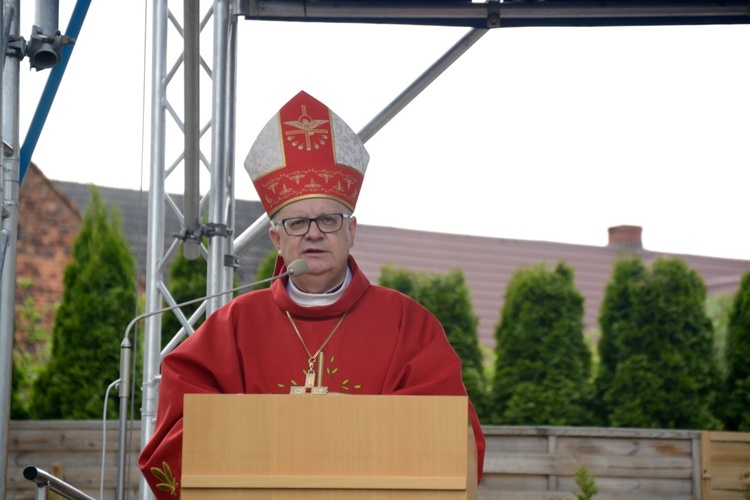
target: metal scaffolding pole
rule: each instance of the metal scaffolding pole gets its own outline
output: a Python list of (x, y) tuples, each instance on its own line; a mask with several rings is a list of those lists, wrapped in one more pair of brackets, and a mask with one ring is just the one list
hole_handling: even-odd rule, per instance
[[(195, 145), (199, 142), (198, 125), (199, 86), (197, 80), (196, 63), (203, 60), (198, 52), (203, 48), (197, 43), (196, 10), (200, 8), (199, 1), (183, 1), (185, 29), (181, 29), (166, 0), (155, 0), (153, 5), (152, 32), (152, 73), (150, 179), (146, 276), (146, 305), (144, 314), (153, 314), (144, 320), (144, 366), (142, 387), (141, 434), (141, 449), (153, 435), (157, 404), (161, 359), (177, 342), (170, 342), (165, 352), (161, 352), (161, 310), (164, 302), (174, 303), (164, 278), (165, 269), (182, 244), (191, 238), (199, 246), (203, 235), (208, 236), (207, 295), (228, 290), (233, 282), (233, 258), (228, 255), (232, 246), (232, 232), (234, 221), (234, 115), (236, 40), (236, 18), (230, 14), (230, 0), (215, 0), (200, 25), (202, 30), (207, 20), (213, 15), (213, 41), (210, 77), (212, 81), (211, 152), (209, 169), (208, 222), (195, 228), (201, 202), (197, 190), (202, 170), (198, 168), (198, 159), (204, 157)], [(165, 191), (165, 180), (180, 162), (185, 162), (186, 178), (184, 213), (180, 213)], [(184, 134), (183, 152), (171, 162), (167, 157), (166, 123), (172, 117)], [(167, 59), (168, 25), (171, 21), (184, 39), (182, 55), (169, 68)], [(172, 208), (182, 223), (182, 235), (174, 239), (165, 251), (165, 210)], [(186, 91), (184, 124), (168, 101), (167, 86), (181, 84)], [(228, 301), (232, 296), (210, 298), (205, 310), (208, 314)], [(138, 497), (145, 499), (153, 498), (145, 481), (141, 478)], [(185, 82), (174, 82), (178, 68), (184, 64)], [(198, 318), (194, 316), (187, 320), (191, 324)]]
[[(0, 381), (0, 412), (0, 473), (0, 498), (5, 498), (5, 488), (7, 473), (7, 455), (9, 432), (12, 368), (13, 330), (6, 331), (7, 326), (0, 321)], [(5, 169), (6, 165), (0, 154), (0, 318), (5, 315), (6, 304), (2, 294), (6, 284), (3, 272), (7, 250), (10, 245), (10, 232), (5, 226), (5, 220), (10, 217), (10, 210), (6, 209), (5, 188), (5, 181), (10, 172), (6, 174)], [(0, 43), (3, 66), (5, 61), (5, 52), (8, 42), (4, 33), (6, 14), (6, 9), (4, 5), (0, 7), (0, 32), (2, 36)], [(0, 71), (0, 116), (5, 117), (2, 113), (5, 95), (3, 71)], [(0, 143), (4, 143), (4, 130), (0, 129)]]
[[(164, 249), (164, 224), (165, 206), (164, 187), (165, 177), (166, 71), (166, 52), (168, 9), (167, 0), (154, 0), (152, 12), (151, 115), (150, 186), (148, 198), (147, 253), (146, 268), (146, 294), (145, 313), (160, 310), (162, 298), (159, 289), (161, 278), (161, 265)], [(144, 447), (152, 435), (155, 416), (158, 391), (158, 377), (160, 372), (161, 314), (146, 319), (144, 326), (144, 351), (141, 416), (142, 424), (140, 447)], [(141, 477), (139, 483), (140, 498), (153, 498), (145, 479)], [(123, 385), (130, 381), (121, 381)]]
[(200, 35), (199, 0), (183, 0), (184, 20), (184, 34), (183, 38), (184, 54), (184, 107), (185, 111), (184, 126), (184, 180), (185, 178), (183, 209), (184, 216), (183, 231), (184, 244), (183, 249), (183, 254), (186, 259), (195, 260), (200, 256), (200, 249), (201, 239), (198, 231), (201, 223), (199, 214), (200, 192), (200, 126), (199, 122), (200, 110)]
[[(19, 169), (19, 76), (20, 58), (4, 56), (5, 60), (3, 65), (1, 94), (2, 108), (2, 140), (12, 148), (10, 155), (2, 157), (2, 207), (8, 211), (2, 221), (2, 231), (5, 247), (2, 277), (0, 287), (0, 422), (2, 426), (0, 433), (0, 498), (5, 498), (10, 411), (13, 342), (14, 338), (14, 317), (18, 214)], [(19, 0), (12, 0), (4, 4), (9, 7), (2, 17), (11, 17), (11, 12), (15, 13), (10, 20), (10, 36), (19, 35)]]
[[(212, 95), (212, 127), (211, 184), (209, 196), (209, 252), (207, 286), (207, 295), (213, 295), (229, 288), (225, 280), (225, 258), (228, 254), (228, 241), (231, 237), (228, 218), (229, 206), (233, 204), (230, 180), (233, 174), (233, 166), (226, 163), (230, 155), (228, 151), (230, 133), (235, 132), (229, 128), (228, 109), (234, 103), (229, 103), (227, 98), (229, 86), (230, 65), (228, 48), (230, 16), (229, 0), (214, 0), (214, 39), (212, 73), (213, 86)], [(209, 315), (227, 302), (231, 297), (221, 296), (209, 299), (206, 310)]]
[[(225, 131), (223, 145), (223, 161), (226, 166), (225, 175), (226, 180), (225, 189), (227, 194), (225, 202), (226, 212), (225, 211), (226, 222), (231, 231), (228, 232), (224, 257), (223, 278), (223, 290), (231, 289), (234, 285), (234, 273), (239, 264), (237, 255), (234, 250), (235, 212), (235, 167), (236, 113), (236, 103), (237, 51), (237, 17), (232, 15), (230, 3), (230, 11), (227, 19), (226, 50), (226, 62), (225, 99), (221, 104), (226, 108), (225, 115)], [(230, 302), (232, 295), (225, 295), (223, 303)]]

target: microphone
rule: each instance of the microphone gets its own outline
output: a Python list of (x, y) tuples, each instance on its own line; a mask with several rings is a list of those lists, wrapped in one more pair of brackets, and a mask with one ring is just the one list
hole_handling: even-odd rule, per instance
[(308, 265), (306, 261), (302, 259), (296, 259), (290, 263), (287, 267), (287, 272), (277, 276), (270, 279), (275, 279), (282, 276), (286, 274), (290, 276), (299, 276), (307, 272), (308, 268)]
[(212, 298), (231, 293), (288, 276), (295, 277), (303, 275), (308, 269), (308, 263), (302, 259), (296, 259), (290, 263), (284, 273), (217, 293), (194, 299), (161, 309), (136, 316), (127, 326), (121, 345), (120, 366), (120, 378), (118, 391), (120, 400), (120, 414), (119, 447), (117, 461), (118, 465), (117, 482), (118, 498), (124, 487), (125, 440), (126, 434), (125, 429), (127, 410), (127, 401), (129, 397), (129, 390), (128, 381), (130, 377), (130, 370), (132, 346), (129, 339), (130, 330), (137, 322), (143, 319)]

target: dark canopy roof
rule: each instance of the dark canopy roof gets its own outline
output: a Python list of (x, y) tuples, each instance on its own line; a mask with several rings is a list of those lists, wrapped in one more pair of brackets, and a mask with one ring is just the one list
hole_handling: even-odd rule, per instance
[(589, 26), (691, 25), (720, 24), (750, 24), (750, 9), (746, 0), (510, 0), (473, 3), (469, 0), (395, 0), (391, 1), (367, 0), (240, 0), (239, 13), (247, 19), (265, 20), (430, 25), (482, 28), (564, 26), (572, 27)]

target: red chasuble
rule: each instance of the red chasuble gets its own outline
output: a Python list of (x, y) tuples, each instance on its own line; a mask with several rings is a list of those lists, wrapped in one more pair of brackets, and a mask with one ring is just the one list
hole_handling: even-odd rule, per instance
[[(346, 316), (326, 346), (322, 383), (329, 391), (350, 394), (467, 395), (461, 376), (461, 361), (449, 343), (442, 327), (435, 317), (411, 298), (388, 288), (371, 285), (350, 256), (349, 266), (353, 274), (352, 281), (341, 298), (330, 306), (302, 307), (291, 300), (285, 288), (285, 281), (277, 280), (270, 289), (254, 291), (241, 296), (212, 314), (196, 332), (163, 360), (155, 433), (141, 453), (139, 467), (158, 498), (174, 498), (180, 494), (180, 485), (184, 394), (203, 393), (289, 394), (291, 386), (304, 386), (308, 367), (306, 351), (286, 316), (290, 313), (309, 350), (314, 354), (345, 312)], [(481, 479), (485, 441), (476, 413), (470, 403), (469, 411), (478, 449), (478, 479)]]

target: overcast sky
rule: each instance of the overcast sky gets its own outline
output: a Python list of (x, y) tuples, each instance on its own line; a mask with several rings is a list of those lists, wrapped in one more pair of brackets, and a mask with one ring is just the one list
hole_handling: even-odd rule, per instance
[[(750, 26), (710, 26), (702, 27), (538, 28), (497, 29), (489, 32), (366, 145), (372, 157), (357, 210), (360, 223), (485, 236), (605, 246), (608, 227), (625, 224), (643, 226), (643, 244), (649, 250), (750, 260), (748, 193), (750, 177)], [(239, 24), (239, 64), (237, 114), (237, 198), (258, 199), (241, 164), (260, 127), (297, 91), (306, 89), (359, 131), (468, 31), (464, 28), (276, 23), (242, 20)], [(149, 188), (150, 58), (150, 1), (93, 2), (32, 160), (49, 178), (133, 189)], [(50, 71), (33, 72), (25, 59), (21, 67), (20, 133), (22, 142)], [(28, 41), (34, 18), (33, 5), (23, 1), (20, 32)], [(65, 32), (75, 2), (61, 0), (60, 25)], [(177, 135), (169, 133), (167, 162), (171, 164), (181, 147)], [(210, 82), (204, 75), (203, 80), (204, 123), (210, 113)], [(173, 64), (181, 41), (171, 29), (169, 67)], [(176, 172), (167, 181), (169, 191), (180, 191), (182, 172)], [(183, 108), (177, 91), (170, 90), (177, 111)], [(204, 58), (210, 59), (210, 33), (206, 33)], [(210, 136), (206, 136), (204, 153), (210, 158)]]

